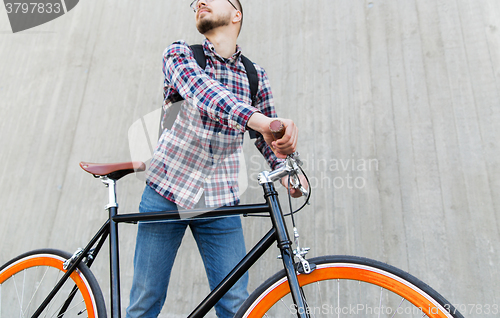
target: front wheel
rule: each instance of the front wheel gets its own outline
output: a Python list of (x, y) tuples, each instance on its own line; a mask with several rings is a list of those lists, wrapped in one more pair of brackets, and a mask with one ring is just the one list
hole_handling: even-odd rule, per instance
[[(72, 255), (62, 251), (50, 249), (41, 249), (22, 254), (0, 267), (0, 317), (31, 317), (64, 274), (63, 262)], [(89, 268), (84, 264), (80, 264), (41, 314), (40, 317), (72, 317), (105, 318), (106, 314), (104, 298), (96, 280)]]
[[(413, 317), (445, 317), (464, 318), (461, 314), (447, 301), (429, 286), (407, 273), (389, 265), (369, 259), (351, 256), (324, 256), (308, 260), (316, 265), (316, 269), (310, 274), (299, 274), (298, 279), (303, 292), (308, 308), (304, 310), (312, 317), (394, 317), (398, 316)], [(297, 317), (297, 312), (290, 295), (290, 290), (284, 269), (270, 278), (254, 291), (241, 307), (235, 317)]]

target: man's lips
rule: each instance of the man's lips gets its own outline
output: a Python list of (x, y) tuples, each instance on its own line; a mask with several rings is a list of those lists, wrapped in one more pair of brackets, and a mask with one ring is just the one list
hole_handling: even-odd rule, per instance
[(209, 12), (211, 11), (207, 8), (200, 8), (197, 13), (198, 15), (198, 16), (205, 12)]

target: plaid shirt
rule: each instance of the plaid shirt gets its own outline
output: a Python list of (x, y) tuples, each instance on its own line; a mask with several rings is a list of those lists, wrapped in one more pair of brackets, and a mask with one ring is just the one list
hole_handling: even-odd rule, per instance
[[(174, 103), (181, 102), (180, 110), (171, 129), (164, 130), (157, 144), (147, 175), (147, 183), (161, 195), (182, 207), (191, 209), (205, 193), (205, 204), (210, 207), (239, 204), (238, 176), (240, 167), (238, 158), (242, 153), (243, 134), (246, 130), (247, 121), (253, 113), (258, 111), (269, 117), (276, 117), (269, 81), (265, 70), (255, 64), (259, 79), (259, 87), (256, 101), (252, 107), (250, 88), (244, 65), (241, 60), (241, 52), (239, 46), (232, 58), (226, 59), (217, 54), (212, 43), (205, 39), (203, 47), (207, 61), (205, 71), (199, 67), (189, 46), (183, 41), (174, 42), (163, 53), (164, 91), (164, 108), (166, 115)], [(254, 143), (274, 170), (281, 163), (261, 136)]]

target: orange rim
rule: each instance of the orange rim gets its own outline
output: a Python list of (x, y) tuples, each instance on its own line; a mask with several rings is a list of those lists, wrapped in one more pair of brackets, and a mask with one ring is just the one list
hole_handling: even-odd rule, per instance
[[(0, 284), (1, 284), (10, 277), (15, 274), (25, 269), (38, 266), (49, 266), (55, 268), (64, 272), (66, 272), (63, 268), (63, 261), (56, 259), (52, 257), (47, 257), (39, 256), (37, 257), (31, 258), (16, 262), (0, 274)], [(88, 290), (89, 287), (79, 274), (75, 271), (69, 276), (77, 286), (83, 297), (86, 307), (89, 318), (95, 318), (95, 315), (93, 306), (92, 297)]]
[[(300, 286), (304, 286), (318, 281), (330, 279), (344, 279), (361, 281), (377, 285), (393, 292), (406, 299), (430, 317), (449, 317), (442, 309), (415, 290), (415, 286), (410, 287), (394, 278), (368, 269), (348, 267), (345, 264), (315, 269), (311, 274), (298, 276)], [(262, 317), (277, 301), (290, 292), (288, 281), (285, 279), (275, 287), (270, 287), (267, 293), (255, 306), (246, 317)]]

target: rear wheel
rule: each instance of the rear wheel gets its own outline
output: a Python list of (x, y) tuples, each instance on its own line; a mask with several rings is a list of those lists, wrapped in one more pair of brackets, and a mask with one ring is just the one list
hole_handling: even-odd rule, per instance
[[(41, 249), (22, 254), (0, 267), (0, 317), (31, 317), (64, 274), (63, 262), (72, 255), (62, 251), (50, 249)], [(89, 268), (84, 264), (80, 264), (42, 313), (39, 317), (71, 317), (106, 318), (106, 312), (104, 298), (96, 280)]]
[[(304, 294), (308, 307), (307, 311), (311, 317), (365, 317), (369, 316), (382, 317), (445, 317), (464, 318), (461, 314), (445, 299), (430, 287), (413, 276), (390, 265), (364, 258), (349, 256), (325, 256), (311, 259), (308, 262), (316, 264), (317, 268), (311, 274), (299, 274), (298, 279)], [(290, 295), (290, 290), (285, 272), (281, 271), (269, 279), (253, 292), (241, 307), (235, 317), (297, 317), (297, 312)]]

